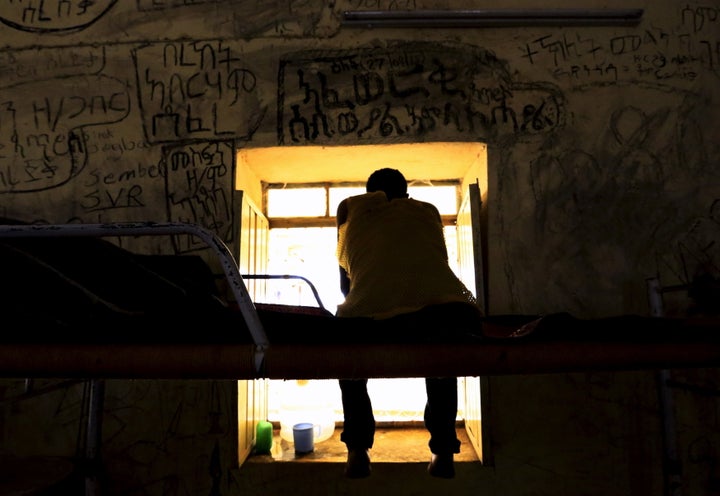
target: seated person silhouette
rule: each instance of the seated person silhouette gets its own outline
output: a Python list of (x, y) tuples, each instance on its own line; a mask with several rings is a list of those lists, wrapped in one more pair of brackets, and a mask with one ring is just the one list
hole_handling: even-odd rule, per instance
[[(345, 199), (339, 204), (337, 212), (338, 238), (337, 252), (340, 268), (340, 285), (346, 300), (338, 306), (336, 315), (341, 318), (362, 317), (383, 320), (383, 330), (402, 333), (408, 317), (422, 313), (423, 325), (436, 335), (455, 332), (452, 316), (466, 315), (478, 322), (482, 316), (474, 297), (457, 277), (449, 266), (441, 216), (433, 204), (409, 198), (406, 179), (398, 169), (383, 168), (373, 172), (367, 180), (366, 193)], [(461, 451), (455, 428), (458, 404), (456, 377), (425, 377), (427, 397), (423, 421), (430, 434), (429, 446), (432, 456), (427, 470), (433, 477), (454, 478), (454, 454)], [(376, 424), (365, 378), (339, 378), (344, 416), (344, 426), (340, 436), (349, 451), (344, 475), (351, 478), (368, 477), (371, 471), (369, 451), (373, 446)]]

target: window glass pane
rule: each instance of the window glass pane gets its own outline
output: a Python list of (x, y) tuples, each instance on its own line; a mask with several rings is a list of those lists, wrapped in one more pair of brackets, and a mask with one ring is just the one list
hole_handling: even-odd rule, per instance
[(409, 196), (414, 199), (431, 203), (438, 209), (441, 215), (453, 215), (457, 214), (457, 187), (453, 185), (443, 185), (439, 186), (410, 186), (408, 189)]
[(326, 215), (325, 188), (295, 188), (279, 189), (271, 188), (267, 190), (267, 213), (268, 217), (313, 217)]
[(356, 187), (331, 187), (329, 193), (329, 216), (335, 216), (336, 214), (338, 205), (343, 200), (348, 197), (365, 193), (367, 189), (363, 186)]
[[(326, 215), (325, 196), (326, 192), (325, 188), (319, 187), (311, 188), (293, 188), (281, 189), (271, 188), (267, 190), (268, 198), (267, 217), (313, 217)], [(457, 211), (457, 187), (453, 185), (442, 185), (440, 186), (409, 186), (408, 193), (411, 198), (431, 203), (436, 206), (442, 215), (455, 215)], [(329, 210), (327, 214), (331, 217), (335, 215), (339, 202), (348, 197), (365, 193), (365, 186), (356, 187), (329, 187)]]

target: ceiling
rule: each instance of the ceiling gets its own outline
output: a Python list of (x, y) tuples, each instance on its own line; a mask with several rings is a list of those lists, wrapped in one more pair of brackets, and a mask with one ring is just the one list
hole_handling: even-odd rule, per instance
[(238, 151), (238, 167), (246, 166), (262, 181), (268, 183), (344, 182), (364, 182), (374, 170), (385, 167), (399, 169), (409, 181), (418, 180), (442, 180), (463, 178), (469, 167), (479, 158), (483, 159), (487, 149), (483, 143), (462, 143), (442, 142), (440, 143), (421, 143), (390, 145), (324, 146), (305, 146), (258, 148), (246, 148)]

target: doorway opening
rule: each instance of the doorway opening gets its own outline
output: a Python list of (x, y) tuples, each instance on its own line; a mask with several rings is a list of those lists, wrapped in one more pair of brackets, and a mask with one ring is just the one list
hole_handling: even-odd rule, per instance
[[(313, 283), (324, 306), (333, 313), (343, 297), (340, 291), (336, 248), (335, 210), (342, 199), (365, 191), (365, 181), (372, 171), (385, 166), (400, 169), (409, 181), (409, 196), (432, 203), (440, 210), (444, 223), (449, 256), (453, 268), (462, 280), (467, 272), (459, 261), (461, 252), (468, 252), (459, 245), (457, 220), (464, 194), (464, 186), (469, 182), (487, 183), (487, 165), (486, 146), (481, 143), (425, 143), (421, 144), (342, 147), (283, 147), (239, 150), (238, 155), (238, 171), (243, 170), (242, 175), (258, 178), (261, 188), (257, 196), (268, 225), (266, 272), (270, 274), (289, 274), (304, 277)], [(369, 390), (378, 423), (396, 424), (405, 422), (415, 425), (422, 420), (425, 401), (424, 379), (420, 378), (401, 379), (370, 379)], [(315, 295), (303, 280), (296, 279), (280, 279), (267, 286), (263, 298), (265, 302), (297, 305), (317, 305)], [(288, 405), (288, 400), (309, 385), (302, 381), (271, 381), (267, 382), (267, 420), (281, 422), (285, 412), (302, 407), (298, 405)], [(310, 406), (325, 408), (335, 423), (343, 420), (339, 389), (336, 379), (310, 381), (322, 404)], [(460, 378), (458, 420), (470, 415), (480, 418), (480, 395), (478, 383), (470, 378)], [(468, 394), (468, 383), (479, 390), (474, 394)], [(472, 291), (475, 283), (467, 285)]]

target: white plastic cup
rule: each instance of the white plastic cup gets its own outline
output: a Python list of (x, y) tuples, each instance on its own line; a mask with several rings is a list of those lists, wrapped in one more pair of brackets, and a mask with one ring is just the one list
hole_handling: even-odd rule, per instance
[(314, 438), (318, 429), (316, 427), (313, 423), (305, 422), (301, 423), (293, 424), (293, 439), (295, 452), (300, 454), (314, 452)]

